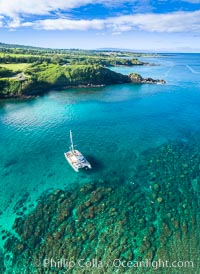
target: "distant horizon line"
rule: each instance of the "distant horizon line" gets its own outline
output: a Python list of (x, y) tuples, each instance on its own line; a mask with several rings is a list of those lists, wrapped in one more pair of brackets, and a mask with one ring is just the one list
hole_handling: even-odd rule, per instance
[(183, 50), (178, 51), (178, 48), (177, 50), (171, 49), (150, 49), (152, 50), (144, 49), (134, 49), (111, 47), (93, 48), (77, 48), (73, 47), (69, 48), (62, 48), (38, 46), (29, 45), (10, 43), (0, 42), (0, 48), (3, 48), (2, 45), (6, 47), (6, 45), (11, 46), (11, 48), (22, 47), (37, 49), (57, 50), (73, 50), (96, 51), (120, 51), (127, 52), (146, 53), (169, 53), (174, 54), (178, 53), (187, 54), (196, 54), (200, 53), (200, 49), (193, 49), (189, 48), (190, 51)]

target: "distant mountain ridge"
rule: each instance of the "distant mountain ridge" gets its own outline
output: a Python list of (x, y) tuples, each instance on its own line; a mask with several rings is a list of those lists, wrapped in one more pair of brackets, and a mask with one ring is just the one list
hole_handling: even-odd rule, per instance
[(120, 52), (118, 51), (126, 52), (147, 53), (151, 53), (156, 51), (142, 50), (129, 49), (121, 48), (103, 48), (91, 49), (87, 49), (69, 48), (51, 48), (32, 46), (27, 45), (11, 44), (4, 43), (0, 42), (0, 48), (13, 48), (24, 49), (41, 50), (75, 50), (79, 51), (83, 50), (88, 51), (115, 51)]
[(83, 50), (88, 51), (112, 51), (136, 53), (156, 54), (157, 53), (200, 53), (200, 49), (199, 48), (195, 48), (193, 49), (189, 47), (181, 47), (174, 49), (166, 49), (164, 48), (147, 50), (149, 49), (141, 49), (143, 50), (138, 49), (118, 48), (109, 47), (92, 49), (72, 48), (54, 48), (44, 47), (25, 45), (15, 44), (11, 44), (0, 42), (0, 48), (14, 48), (23, 49), (42, 50), (67, 50), (75, 50), (79, 51)]
[(29, 49), (27, 48), (34, 49), (45, 49), (41, 47), (28, 46), (26, 45), (10, 44), (0, 42), (0, 48), (19, 48), (23, 49), (24, 48)]
[(25, 49), (40, 50), (60, 50), (58, 51), (65, 50), (75, 50), (79, 51), (79, 49), (75, 49), (69, 48), (71, 49), (58, 48), (60, 49), (54, 48), (39, 47), (35, 46), (24, 45), (14, 44), (9, 44), (0, 42), (0, 48), (12, 48), (10, 49), (14, 48), (13, 49), (19, 48), (17, 49)]

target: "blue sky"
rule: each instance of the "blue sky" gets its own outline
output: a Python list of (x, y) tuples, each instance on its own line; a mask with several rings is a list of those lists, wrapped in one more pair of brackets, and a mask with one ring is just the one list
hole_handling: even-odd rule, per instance
[(160, 0), (156, 1), (152, 0), (131, 1), (125, 0), (52, 0), (0, 0), (0, 42), (58, 48), (83, 48), (87, 49), (104, 48), (110, 47), (115, 48), (122, 48), (142, 50), (193, 52), (200, 52), (200, 0)]

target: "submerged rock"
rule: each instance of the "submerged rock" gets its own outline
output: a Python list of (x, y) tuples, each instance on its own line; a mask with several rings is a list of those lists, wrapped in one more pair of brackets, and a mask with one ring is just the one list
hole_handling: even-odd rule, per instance
[(163, 198), (162, 197), (158, 197), (157, 199), (158, 203), (162, 203), (163, 202)]

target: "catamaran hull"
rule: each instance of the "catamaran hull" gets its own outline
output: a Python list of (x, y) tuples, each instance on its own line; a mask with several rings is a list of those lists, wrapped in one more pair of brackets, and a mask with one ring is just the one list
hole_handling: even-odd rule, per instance
[(83, 156), (78, 150), (74, 150), (73, 152), (71, 151), (64, 153), (64, 155), (66, 159), (72, 168), (77, 172), (79, 172), (79, 169), (82, 168), (86, 168), (87, 170), (87, 168), (91, 169), (92, 168), (90, 164)]
[(74, 171), (79, 172), (79, 169), (75, 167), (74, 167), (70, 160), (68, 159), (67, 154), (68, 153), (64, 153), (66, 159), (70, 165), (74, 170)]

